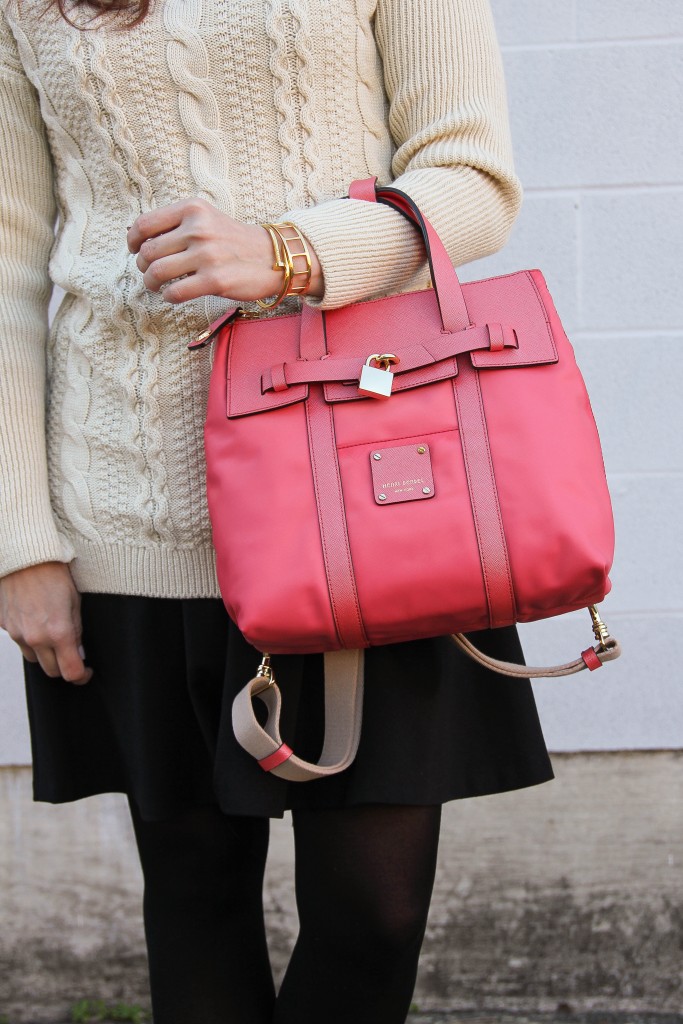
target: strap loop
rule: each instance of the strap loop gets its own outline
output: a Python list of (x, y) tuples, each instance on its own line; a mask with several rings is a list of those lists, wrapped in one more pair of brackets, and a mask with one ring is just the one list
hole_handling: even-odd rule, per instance
[[(247, 752), (253, 755), (265, 770), (290, 781), (307, 781), (335, 774), (345, 769), (353, 762), (359, 743), (362, 718), (364, 675), (363, 650), (343, 650), (324, 654), (325, 678), (325, 738), (320, 760), (315, 764), (299, 759), (281, 739), (279, 728), (281, 708), (281, 695), (271, 672), (264, 686), (264, 675), (258, 675), (238, 694), (233, 704), (233, 726), (237, 740)], [(602, 641), (572, 662), (550, 667), (531, 667), (495, 659), (483, 653), (463, 633), (450, 635), (460, 649), (479, 664), (500, 674), (513, 678), (557, 678), (572, 675), (586, 669), (592, 670), (619, 657), (622, 651), (618, 642), (605, 629)], [(265, 727), (260, 725), (255, 715), (252, 697), (258, 697), (265, 703), (268, 713)]]

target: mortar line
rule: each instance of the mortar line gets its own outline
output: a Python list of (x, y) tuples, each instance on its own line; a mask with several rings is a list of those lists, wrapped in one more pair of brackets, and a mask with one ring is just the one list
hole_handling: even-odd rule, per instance
[(535, 43), (501, 44), (502, 53), (520, 53), (556, 50), (604, 49), (610, 47), (617, 47), (626, 49), (642, 47), (644, 43), (656, 46), (663, 46), (683, 43), (683, 36), (677, 35), (668, 36), (636, 36), (623, 39), (617, 39), (605, 38), (590, 40), (577, 39), (573, 41), (559, 40), (551, 40), (544, 42)]
[(637, 183), (605, 183), (547, 186), (524, 186), (525, 197), (532, 196), (556, 196), (573, 197), (582, 193), (590, 194), (595, 193), (616, 192), (630, 194), (656, 194), (662, 192), (669, 192), (676, 193), (683, 192), (683, 182), (662, 182), (657, 184)]
[(604, 329), (578, 328), (571, 331), (571, 340), (581, 339), (586, 340), (599, 339), (603, 340), (640, 339), (652, 339), (653, 336), (669, 338), (680, 338), (683, 343), (683, 331), (679, 328), (653, 328)]
[(622, 471), (609, 471), (607, 474), (608, 480), (650, 479), (661, 479), (674, 480), (683, 479), (683, 470), (644, 470)]
[(583, 258), (584, 249), (583, 238), (583, 218), (582, 197), (580, 192), (574, 195), (574, 216), (576, 220), (576, 281), (577, 321), (579, 325), (584, 325), (584, 303)]

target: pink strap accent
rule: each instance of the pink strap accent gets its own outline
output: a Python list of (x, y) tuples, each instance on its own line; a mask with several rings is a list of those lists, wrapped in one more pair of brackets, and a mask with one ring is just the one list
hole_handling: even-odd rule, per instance
[(489, 611), (490, 626), (494, 628), (514, 623), (516, 619), (513, 587), (507, 549), (488, 439), (487, 427), (477, 371), (466, 359), (459, 366), (459, 375), (453, 384), (464, 459)]
[(213, 342), (218, 331), (223, 327), (234, 321), (240, 311), (239, 307), (230, 310), (217, 319), (212, 323), (194, 339), (188, 343), (187, 348), (191, 350), (201, 349)]
[(373, 202), (377, 202), (376, 191), (377, 176), (365, 179), (357, 179), (352, 182), (349, 188), (348, 198)]
[(470, 326), (470, 319), (460, 283), (450, 258), (442, 242), (434, 228), (409, 197), (399, 190), (388, 187), (377, 190), (377, 197), (406, 215), (421, 230), (425, 244), (435, 293), (438, 302), (444, 329), (450, 332), (461, 330)]
[(277, 364), (271, 368), (270, 373), (272, 390), (279, 392), (287, 390), (289, 382), (286, 377), (286, 364)]
[(490, 341), (490, 351), (495, 352), (501, 351), (505, 346), (504, 328), (501, 324), (495, 323), (488, 323), (487, 325)]
[[(394, 373), (399, 374), (468, 352), (490, 349), (490, 329), (498, 329), (502, 343), (501, 348), (516, 348), (516, 335), (512, 327), (494, 324), (471, 328), (451, 334), (439, 334), (425, 340), (420, 344), (403, 349), (395, 347), (391, 350), (399, 356), (400, 361), (394, 368)], [(358, 380), (365, 361), (361, 357), (336, 358), (301, 360), (280, 364), (264, 372), (261, 379), (261, 389), (264, 394), (269, 390), (279, 391), (296, 384), (307, 383)]]
[(361, 616), (349, 543), (334, 431), (333, 408), (326, 403), (321, 388), (314, 388), (305, 404), (309, 437), (309, 443), (323, 554), (332, 610), (341, 647), (352, 649), (367, 647), (368, 641)]
[(380, 201), (398, 210), (416, 225), (421, 231), (427, 252), (432, 279), (444, 329), (451, 332), (463, 329), (471, 324), (461, 286), (449, 255), (435, 230), (410, 197), (398, 189), (389, 186), (376, 188), (376, 178), (354, 180), (349, 190), (349, 198), (371, 201)]
[(301, 360), (317, 360), (325, 356), (327, 351), (325, 331), (324, 315), (321, 311), (303, 303), (301, 310), (300, 335), (299, 342), (299, 356)]
[(581, 653), (581, 656), (586, 666), (590, 671), (594, 671), (602, 666), (602, 662), (593, 647), (590, 647)]
[(273, 753), (259, 760), (258, 763), (264, 771), (269, 772), (274, 770), (292, 757), (293, 753), (292, 749), (287, 744), (283, 744)]

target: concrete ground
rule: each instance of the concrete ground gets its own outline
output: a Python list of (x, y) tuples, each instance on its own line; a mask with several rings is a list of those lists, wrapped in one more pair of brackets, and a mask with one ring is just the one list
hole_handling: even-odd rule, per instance
[[(445, 809), (438, 874), (410, 1024), (683, 1024), (683, 855), (683, 750), (553, 756), (556, 781), (518, 792), (454, 802)], [(0, 1024), (51, 1024), (70, 1021), (70, 1007), (83, 998), (149, 1006), (140, 906), (141, 878), (124, 800), (113, 795), (60, 807), (31, 804), (29, 769), (0, 770)], [(287, 819), (273, 824), (265, 903), (273, 964), (279, 979), (289, 956), (297, 929), (292, 887), (292, 833)]]
[[(633, 1013), (592, 1012), (581, 1014), (566, 1013), (554, 1014), (528, 1014), (502, 1010), (483, 1013), (464, 1011), (454, 1012), (450, 1011), (410, 1014), (407, 1024), (683, 1024), (683, 1014)], [(67, 1024), (62, 1021), (53, 1024)]]
[(476, 1012), (461, 1012), (425, 1013), (410, 1014), (408, 1024), (683, 1024), (683, 1015), (661, 1014), (621, 1013), (602, 1012), (582, 1014), (529, 1014), (504, 1011), (492, 1011), (483, 1015)]

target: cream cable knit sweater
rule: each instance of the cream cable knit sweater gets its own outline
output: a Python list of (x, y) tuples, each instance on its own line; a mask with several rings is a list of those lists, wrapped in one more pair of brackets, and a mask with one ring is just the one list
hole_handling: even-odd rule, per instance
[[(46, 560), (69, 561), (80, 590), (181, 597), (218, 595), (204, 489), (202, 429), (209, 368), (207, 355), (187, 354), (184, 343), (225, 307), (213, 299), (172, 308), (146, 290), (125, 241), (126, 227), (143, 210), (196, 194), (246, 222), (291, 218), (309, 238), (321, 261), (325, 278), (324, 309), (425, 283), (424, 263), (415, 231), (393, 210), (343, 198), (352, 179), (374, 175), (411, 193), (439, 231), (456, 265), (482, 256), (502, 246), (521, 199), (510, 151), (504, 84), (488, 0), (157, 0), (144, 24), (126, 32), (109, 25), (80, 33), (41, 0), (0, 0), (0, 575)], [(50, 331), (46, 321), (52, 281), (67, 293)]]

